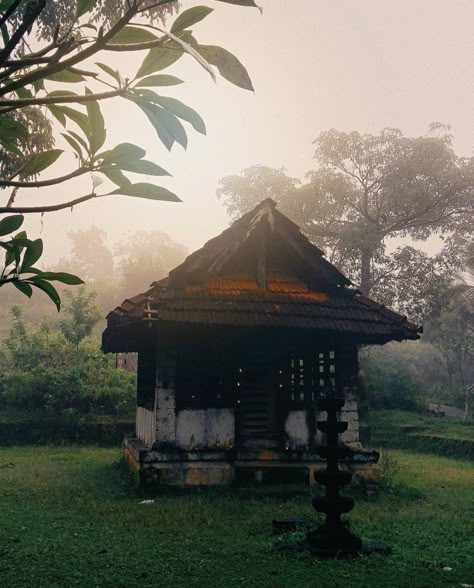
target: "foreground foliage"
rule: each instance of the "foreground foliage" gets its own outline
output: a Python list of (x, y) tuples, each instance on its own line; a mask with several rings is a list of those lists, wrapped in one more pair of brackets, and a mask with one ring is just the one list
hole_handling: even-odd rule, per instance
[(68, 586), (99, 587), (140, 586), (205, 587), (209, 586), (277, 588), (314, 586), (363, 588), (370, 586), (409, 588), (430, 586), (436, 588), (472, 583), (474, 541), (467, 523), (471, 520), (474, 495), (474, 466), (468, 463), (402, 453), (392, 454), (401, 467), (393, 494), (386, 493), (373, 502), (359, 500), (351, 518), (354, 529), (365, 537), (386, 541), (393, 547), (393, 554), (388, 557), (361, 557), (353, 561), (322, 561), (305, 554), (284, 554), (273, 549), (276, 541), (271, 535), (271, 518), (297, 516), (312, 520), (315, 516), (307, 495), (288, 499), (239, 497), (231, 493), (207, 492), (160, 497), (151, 504), (139, 504), (140, 499), (133, 494), (116, 465), (118, 454), (115, 450), (76, 448), (58, 449), (32, 448), (2, 449), (0, 453), (3, 516), (0, 534), (2, 581), (11, 588), (34, 585), (39, 588)]
[[(254, 90), (246, 70), (236, 57), (221, 47), (198, 43), (190, 28), (206, 18), (214, 9), (204, 6), (194, 6), (180, 13), (167, 31), (162, 24), (165, 16), (181, 6), (173, 0), (130, 0), (105, 4), (99, 0), (79, 0), (67, 3), (42, 0), (1, 0), (0, 6), (0, 189), (11, 189), (0, 207), (0, 214), (15, 212), (21, 214), (1, 220), (0, 237), (12, 234), (9, 240), (0, 239), (0, 247), (6, 250), (6, 259), (0, 275), (0, 286), (10, 282), (30, 298), (35, 288), (44, 291), (60, 309), (60, 294), (50, 282), (54, 280), (72, 284), (81, 282), (80, 278), (63, 274), (62, 278), (39, 271), (32, 266), (42, 256), (42, 241), (27, 239), (26, 233), (13, 234), (23, 222), (23, 214), (51, 212), (73, 207), (90, 200), (113, 195), (119, 195), (163, 201), (180, 202), (178, 196), (162, 186), (135, 180), (136, 175), (162, 177), (171, 174), (158, 164), (145, 158), (146, 152), (135, 144), (124, 142), (112, 146), (107, 144), (107, 129), (100, 105), (107, 100), (119, 98), (133, 104), (150, 123), (164, 147), (170, 151), (175, 143), (186, 149), (188, 143), (187, 132), (181, 120), (202, 135), (206, 133), (205, 123), (197, 112), (174, 97), (162, 94), (163, 90), (181, 84), (183, 80), (161, 73), (185, 55), (191, 56), (216, 81), (216, 69), (223, 78), (244, 89)], [(40, 200), (33, 206), (17, 206), (18, 192), (64, 184), (83, 176), (91, 176), (92, 190), (51, 205)], [(106, 55), (136, 52), (147, 52), (136, 64), (136, 73), (129, 79), (107, 59)], [(74, 155), (77, 164), (64, 173), (51, 176), (50, 170), (66, 151)], [(217, 0), (221, 2), (245, 6), (256, 6), (253, 0)], [(65, 131), (58, 134), (52, 124), (55, 118)], [(96, 189), (105, 181), (109, 183), (108, 189)], [(143, 19), (153, 20), (154, 25), (147, 24)]]

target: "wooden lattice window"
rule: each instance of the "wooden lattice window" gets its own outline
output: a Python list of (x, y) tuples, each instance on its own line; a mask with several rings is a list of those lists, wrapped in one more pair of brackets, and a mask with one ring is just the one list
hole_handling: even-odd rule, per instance
[(279, 388), (286, 393), (286, 398), (289, 405), (293, 407), (302, 407), (314, 404), (319, 396), (324, 392), (336, 388), (336, 354), (334, 350), (330, 350), (307, 354), (296, 354), (291, 356), (288, 360), (286, 370), (279, 370), (280, 378)]
[(317, 355), (317, 375), (317, 387), (320, 392), (324, 390), (336, 390), (336, 374), (335, 351), (331, 350), (329, 351), (319, 352)]

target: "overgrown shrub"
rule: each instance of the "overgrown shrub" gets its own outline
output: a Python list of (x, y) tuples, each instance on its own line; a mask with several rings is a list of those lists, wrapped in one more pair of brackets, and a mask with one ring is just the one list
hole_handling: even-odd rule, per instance
[(130, 413), (134, 406), (134, 375), (124, 370), (114, 368), (114, 358), (103, 354), (94, 343), (83, 342), (78, 345), (67, 341), (61, 333), (52, 333), (46, 328), (41, 327), (31, 333), (26, 330), (20, 310), (16, 308), (13, 312), (13, 325), (10, 335), (4, 343), (0, 360), (0, 407), (19, 409), (26, 411), (44, 411), (51, 414), (87, 414), (92, 412), (102, 414), (121, 414)]
[(400, 350), (394, 347), (385, 346), (381, 348), (364, 349), (361, 355), (361, 379), (368, 405), (374, 408), (398, 408), (406, 410), (415, 410), (420, 408), (422, 394), (421, 383), (412, 369), (407, 357), (403, 358)]

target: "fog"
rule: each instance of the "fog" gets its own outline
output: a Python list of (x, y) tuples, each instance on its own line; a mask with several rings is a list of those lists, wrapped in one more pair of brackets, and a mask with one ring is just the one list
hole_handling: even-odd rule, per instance
[[(28, 229), (32, 237), (41, 234), (45, 242), (44, 264), (52, 264), (68, 253), (67, 232), (95, 225), (106, 231), (113, 242), (120, 242), (129, 231), (158, 229), (165, 231), (192, 251), (229, 225), (229, 218), (215, 194), (219, 179), (256, 163), (287, 168), (289, 174), (301, 178), (314, 166), (312, 142), (321, 131), (332, 129), (376, 133), (385, 127), (398, 127), (407, 135), (417, 136), (425, 133), (430, 122), (437, 121), (451, 124), (456, 153), (467, 156), (472, 154), (474, 122), (474, 37), (472, 30), (474, 7), (472, 0), (424, 0), (397, 2), (382, 0), (260, 0), (263, 16), (256, 10), (209, 2), (216, 11), (193, 29), (199, 42), (220, 45), (234, 53), (246, 65), (255, 86), (255, 93), (246, 92), (219, 78), (217, 84), (188, 55), (166, 71), (183, 79), (186, 83), (168, 91), (198, 111), (207, 123), (207, 137), (190, 130), (187, 152), (177, 145), (168, 153), (139, 109), (119, 98), (102, 103), (108, 134), (106, 147), (129, 140), (146, 149), (148, 158), (171, 171), (173, 178), (149, 178), (179, 194), (182, 204), (152, 202), (118, 195), (80, 205), (73, 210), (28, 217)], [(87, 177), (53, 188), (19, 192), (16, 204), (52, 203), (89, 193), (93, 180)], [(135, 71), (146, 53), (110, 53), (100, 59), (118, 68), (126, 75)], [(75, 162), (64, 155), (49, 172), (51, 176), (69, 171)], [(435, 239), (424, 246), (436, 248)], [(183, 9), (192, 4), (183, 0)]]

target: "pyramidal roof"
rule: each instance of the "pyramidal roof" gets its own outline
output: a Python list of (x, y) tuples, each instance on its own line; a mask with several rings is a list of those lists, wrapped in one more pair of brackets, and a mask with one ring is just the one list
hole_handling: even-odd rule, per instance
[[(137, 350), (137, 330), (144, 326), (181, 324), (236, 327), (274, 327), (289, 329), (310, 329), (355, 338), (360, 343), (383, 343), (391, 340), (418, 339), (421, 328), (409, 322), (406, 318), (363, 296), (339, 270), (325, 259), (321, 250), (309, 241), (295, 224), (278, 210), (274, 201), (268, 198), (236, 221), (232, 225), (189, 256), (164, 279), (153, 283), (150, 289), (125, 301), (107, 316), (108, 324), (103, 336), (103, 347), (105, 351)], [(129, 341), (132, 330), (134, 342)]]
[(253, 238), (262, 233), (272, 233), (278, 236), (317, 273), (319, 278), (335, 286), (351, 285), (351, 282), (343, 274), (323, 257), (323, 252), (309, 241), (296, 224), (276, 209), (276, 204), (271, 198), (264, 200), (255, 208), (241, 217), (219, 235), (209, 241), (200, 249), (188, 256), (187, 260), (169, 273), (170, 285), (176, 285), (185, 283), (189, 280), (215, 276), (220, 274), (231, 259)]

